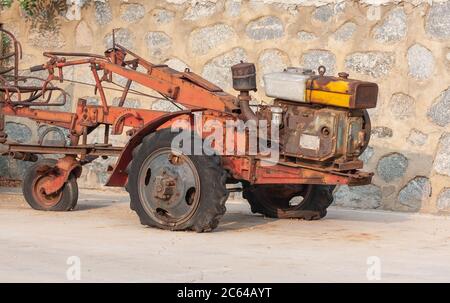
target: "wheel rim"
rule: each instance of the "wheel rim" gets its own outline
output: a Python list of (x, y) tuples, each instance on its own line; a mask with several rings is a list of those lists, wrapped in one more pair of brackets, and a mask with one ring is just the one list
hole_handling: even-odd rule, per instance
[(156, 221), (161, 224), (171, 226), (185, 222), (190, 219), (195, 212), (198, 206), (200, 198), (200, 180), (196, 169), (190, 158), (184, 155), (173, 152), (169, 147), (157, 150), (148, 156), (141, 166), (138, 179), (138, 184), (140, 200), (145, 211)]
[(44, 188), (42, 186), (45, 182), (51, 178), (50, 176), (40, 175), (38, 175), (35, 179), (32, 185), (33, 190), (32, 191), (33, 196), (35, 200), (39, 205), (45, 209), (49, 209), (53, 207), (58, 204), (61, 200), (62, 196), (62, 189), (61, 189), (54, 193), (49, 195), (45, 194)]

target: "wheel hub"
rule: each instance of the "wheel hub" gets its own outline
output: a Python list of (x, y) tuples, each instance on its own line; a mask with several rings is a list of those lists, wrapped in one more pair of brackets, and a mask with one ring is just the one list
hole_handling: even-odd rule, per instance
[(170, 200), (170, 198), (174, 195), (177, 185), (176, 187), (176, 182), (177, 178), (172, 177), (168, 175), (166, 171), (164, 170), (161, 175), (156, 177), (155, 180), (155, 190), (154, 190), (156, 199), (157, 198), (165, 201)]
[(192, 162), (187, 156), (175, 154), (169, 149), (162, 149), (156, 151), (147, 158), (142, 164), (139, 175), (139, 193), (143, 202), (143, 206), (147, 213), (151, 214), (154, 219), (164, 224), (170, 224), (188, 219), (196, 209), (199, 199), (200, 186), (198, 175)]
[(40, 176), (36, 181), (34, 184), (33, 189), (33, 193), (37, 202), (43, 207), (46, 208), (50, 208), (56, 205), (60, 200), (62, 195), (62, 191), (60, 190), (52, 194), (46, 194), (43, 185), (46, 182), (51, 181), (51, 177), (49, 176)]

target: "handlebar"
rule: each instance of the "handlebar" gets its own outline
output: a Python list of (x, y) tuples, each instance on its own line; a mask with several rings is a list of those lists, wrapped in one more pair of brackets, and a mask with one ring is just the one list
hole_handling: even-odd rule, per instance
[(35, 72), (43, 70), (45, 70), (45, 68), (44, 64), (39, 65), (33, 66), (29, 68), (30, 72)]

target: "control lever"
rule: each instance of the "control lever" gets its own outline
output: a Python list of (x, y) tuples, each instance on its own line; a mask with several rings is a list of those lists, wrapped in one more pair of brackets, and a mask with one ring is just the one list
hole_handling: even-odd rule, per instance
[(44, 64), (39, 65), (33, 66), (29, 68), (30, 72), (35, 72), (39, 71), (44, 70), (46, 69)]

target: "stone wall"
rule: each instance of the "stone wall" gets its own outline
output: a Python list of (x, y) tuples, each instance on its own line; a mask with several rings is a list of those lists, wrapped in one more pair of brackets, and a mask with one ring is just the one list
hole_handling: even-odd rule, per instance
[[(101, 52), (111, 45), (111, 29), (118, 28), (117, 41), (155, 62), (163, 63), (180, 70), (188, 67), (231, 92), (229, 67), (241, 60), (256, 62), (260, 78), (263, 73), (278, 71), (289, 65), (302, 66), (316, 69), (318, 65), (326, 65), (329, 75), (346, 70), (352, 77), (377, 82), (380, 88), (379, 107), (370, 111), (373, 128), (370, 146), (362, 156), (368, 170), (376, 172), (372, 185), (351, 188), (341, 187), (335, 191), (336, 204), (344, 206), (433, 213), (450, 211), (450, 2), (370, 0), (354, 1), (296, 0), (248, 1), (229, 0), (191, 1), (186, 0), (148, 1), (95, 1), (71, 0), (72, 4), (66, 15), (61, 17), (59, 31), (31, 29), (16, 3), (11, 8), (0, 11), (0, 19), (23, 42), (24, 56), (21, 68), (42, 62), (41, 51), (49, 49)], [(9, 119), (7, 126), (12, 138), (25, 142), (32, 142), (43, 128), (21, 119)], [(104, 167), (114, 160), (100, 160), (86, 168), (80, 183), (86, 187), (96, 187), (105, 180)], [(5, 159), (0, 159), (0, 173), (19, 178), (26, 164)], [(87, 89), (70, 83), (67, 88), (72, 95), (72, 100), (67, 108), (73, 107), (77, 97), (89, 97), (89, 102), (98, 102), (91, 88)], [(146, 108), (171, 108), (163, 102), (129, 97), (128, 105)], [(77, 68), (67, 71), (66, 78), (92, 83), (87, 69)], [(270, 101), (259, 89), (257, 100)], [(115, 138), (117, 143), (124, 142), (126, 137)], [(124, 79), (116, 79), (120, 84)]]

